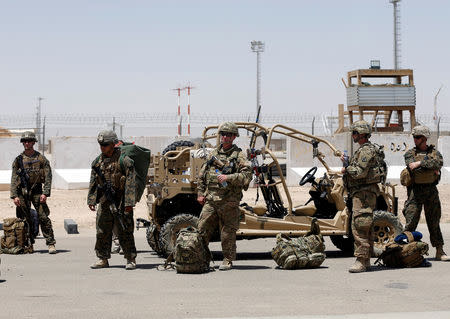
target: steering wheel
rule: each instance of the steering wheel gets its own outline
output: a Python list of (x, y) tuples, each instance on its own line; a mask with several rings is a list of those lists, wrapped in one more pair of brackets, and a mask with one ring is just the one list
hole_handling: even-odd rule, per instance
[(302, 186), (309, 182), (313, 182), (315, 178), (314, 176), (317, 170), (317, 167), (312, 167), (302, 178), (299, 183), (300, 186)]

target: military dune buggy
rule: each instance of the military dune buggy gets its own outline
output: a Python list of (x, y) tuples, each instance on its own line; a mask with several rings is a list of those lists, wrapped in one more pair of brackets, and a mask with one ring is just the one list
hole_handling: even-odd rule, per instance
[[(267, 128), (257, 123), (237, 122), (239, 129), (249, 131), (252, 135), (249, 147), (246, 151), (254, 173), (253, 183), (262, 195), (264, 204), (252, 206), (242, 202), (240, 226), (237, 235), (237, 239), (250, 239), (274, 237), (279, 233), (284, 233), (292, 237), (304, 236), (310, 229), (312, 217), (317, 218), (323, 236), (329, 236), (336, 247), (348, 253), (353, 252), (353, 238), (351, 232), (351, 210), (346, 203), (351, 202), (345, 190), (341, 173), (332, 171), (325, 161), (325, 156), (319, 149), (319, 144), (329, 148), (334, 156), (339, 157), (343, 154), (328, 141), (280, 124)], [(203, 145), (180, 141), (167, 147), (163, 154), (152, 155), (150, 164), (147, 200), (149, 220), (138, 219), (137, 225), (147, 227), (147, 240), (151, 248), (160, 255), (165, 256), (172, 251), (178, 230), (188, 226), (196, 226), (202, 207), (197, 201), (197, 177), (201, 166), (212, 149), (205, 146), (210, 141), (218, 143), (217, 125), (205, 128), (203, 135)], [(291, 195), (277, 157), (271, 149), (272, 138), (276, 135), (298, 140), (312, 145), (313, 157), (318, 159), (327, 171), (321, 178), (314, 177), (318, 167), (311, 168), (300, 180), (299, 185), (311, 184), (309, 193), (311, 197), (305, 204), (294, 207)], [(379, 184), (380, 194), (374, 214), (374, 251), (379, 252), (387, 242), (402, 231), (402, 226), (397, 217), (397, 199), (395, 195), (395, 185), (387, 184)], [(218, 232), (211, 240), (219, 240)], [(262, 144), (261, 148), (254, 147)]]

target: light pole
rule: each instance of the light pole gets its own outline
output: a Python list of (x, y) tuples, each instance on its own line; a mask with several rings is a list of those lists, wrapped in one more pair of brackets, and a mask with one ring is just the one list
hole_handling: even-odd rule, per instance
[(41, 97), (38, 97), (37, 99), (36, 114), (36, 126), (39, 143), (39, 145), (42, 145), (42, 150), (44, 146), (44, 142), (42, 139), (41, 121), (41, 101), (45, 99)]
[(260, 41), (251, 41), (251, 51), (256, 52), (257, 58), (257, 96), (256, 111), (258, 114), (258, 109), (260, 105), (260, 52), (264, 52), (265, 44), (264, 42)]

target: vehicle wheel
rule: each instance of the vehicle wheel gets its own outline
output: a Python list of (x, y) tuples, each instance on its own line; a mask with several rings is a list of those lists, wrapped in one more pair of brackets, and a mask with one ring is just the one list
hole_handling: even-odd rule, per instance
[(330, 238), (332, 242), (336, 247), (344, 252), (344, 253), (349, 254), (353, 254), (354, 248), (354, 239), (352, 235), (350, 233), (350, 236), (336, 235), (331, 235)]
[(191, 147), (195, 145), (193, 142), (184, 140), (179, 140), (181, 141), (176, 141), (170, 144), (163, 150), (162, 155), (163, 155), (170, 151), (173, 151), (180, 147), (184, 148), (189, 147)]
[(385, 247), (388, 242), (393, 242), (396, 236), (402, 233), (403, 229), (403, 225), (399, 221), (398, 217), (391, 213), (386, 211), (374, 211), (373, 216), (373, 224), (374, 246), (374, 257), (378, 257), (383, 251)]
[(180, 230), (189, 226), (197, 227), (198, 223), (198, 217), (188, 214), (179, 214), (167, 220), (163, 226), (159, 238), (159, 245), (161, 252), (162, 256), (168, 256), (173, 250), (174, 246), (178, 233)]
[(156, 227), (152, 222), (151, 225), (147, 228), (146, 233), (146, 238), (149, 245), (159, 256), (161, 253), (161, 251), (159, 245), (159, 232)]

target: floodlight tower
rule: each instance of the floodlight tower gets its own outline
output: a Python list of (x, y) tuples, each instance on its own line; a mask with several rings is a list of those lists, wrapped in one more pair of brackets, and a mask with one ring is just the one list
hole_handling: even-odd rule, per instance
[(182, 132), (181, 123), (181, 111), (180, 100), (181, 90), (184, 90), (184, 88), (179, 87), (172, 90), (177, 91), (177, 102), (178, 106), (177, 113), (177, 120), (178, 124), (177, 129), (177, 135), (180, 136), (181, 136)]
[(260, 105), (260, 53), (264, 51), (265, 47), (265, 43), (261, 41), (251, 41), (251, 51), (256, 52), (257, 58), (257, 95), (256, 112), (258, 112), (258, 108)]
[(39, 97), (37, 98), (36, 115), (36, 128), (38, 137), (39, 145), (43, 145), (44, 141), (42, 141), (41, 137), (41, 101), (45, 99), (41, 97)]
[(190, 86), (190, 84), (189, 84), (183, 89), (187, 89), (188, 95), (187, 115), (187, 133), (189, 137), (190, 135), (190, 94), (191, 90), (195, 88), (195, 87)]
[(394, 38), (393, 42), (394, 52), (394, 69), (400, 69), (400, 44), (401, 40), (400, 35), (400, 11), (399, 2), (402, 0), (389, 0), (393, 5), (393, 14), (394, 24), (393, 22), (394, 30)]

